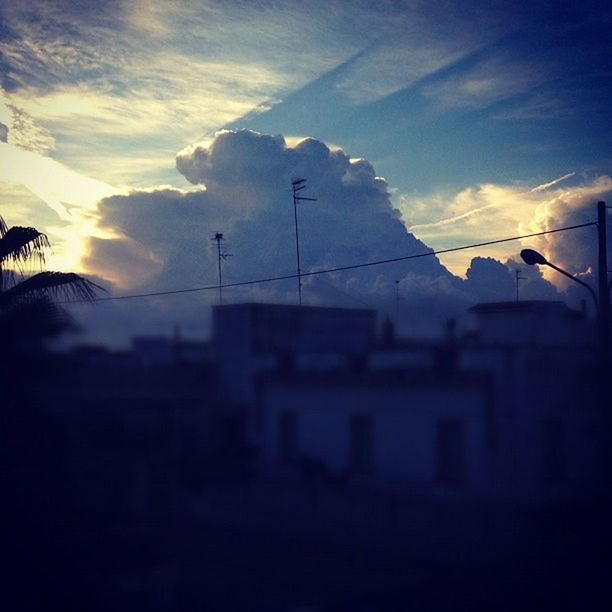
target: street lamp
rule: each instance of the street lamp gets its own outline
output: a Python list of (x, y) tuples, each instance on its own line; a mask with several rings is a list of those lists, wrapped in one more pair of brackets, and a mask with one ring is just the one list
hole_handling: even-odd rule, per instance
[[(596, 293), (588, 284), (548, 261), (542, 254), (532, 249), (524, 249), (519, 253), (524, 262), (529, 265), (546, 265), (586, 288), (594, 299), (595, 303), (599, 328), (599, 340), (598, 338), (600, 364), (602, 373), (606, 372), (608, 361), (608, 330), (607, 323), (609, 314), (606, 309), (610, 307), (608, 302), (598, 300)], [(605, 404), (607, 400), (607, 394), (605, 378), (600, 378), (601, 390), (601, 401)], [(605, 295), (607, 298), (607, 287)]]
[(519, 253), (524, 262), (529, 265), (546, 265), (577, 283), (585, 287), (590, 293), (594, 300), (596, 308), (599, 312), (599, 303), (595, 292), (592, 287), (583, 281), (577, 278), (566, 271), (548, 261), (541, 253), (532, 249), (524, 249)]
[(599, 331), (600, 373), (600, 386), (601, 400), (605, 407), (608, 394), (606, 384), (607, 369), (609, 361), (608, 357), (610, 346), (610, 292), (611, 285), (608, 281), (607, 264), (607, 207), (605, 201), (598, 201), (597, 206), (597, 217), (598, 243), (598, 297), (591, 286), (562, 269), (547, 261), (543, 255), (532, 249), (523, 249), (520, 254), (524, 262), (529, 265), (546, 265), (586, 288), (594, 299), (596, 307)]

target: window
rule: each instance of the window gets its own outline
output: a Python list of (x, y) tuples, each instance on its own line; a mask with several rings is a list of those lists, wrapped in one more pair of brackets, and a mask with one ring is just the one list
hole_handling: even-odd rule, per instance
[(372, 417), (368, 414), (352, 414), (350, 422), (350, 440), (349, 444), (350, 460), (350, 467), (352, 472), (363, 475), (371, 473), (372, 467), (373, 444), (372, 425)]
[(297, 418), (295, 412), (291, 411), (284, 411), (279, 414), (278, 423), (278, 442), (279, 462), (283, 465), (290, 465), (296, 462), (298, 453), (297, 436)]
[(454, 485), (463, 484), (466, 480), (466, 456), (465, 433), (464, 421), (457, 419), (439, 419), (437, 425), (437, 480), (441, 483)]

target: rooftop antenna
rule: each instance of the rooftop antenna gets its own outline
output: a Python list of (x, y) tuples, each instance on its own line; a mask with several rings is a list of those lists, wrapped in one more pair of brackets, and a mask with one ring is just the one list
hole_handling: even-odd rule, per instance
[(516, 301), (518, 304), (519, 300), (519, 281), (524, 280), (526, 280), (526, 277), (520, 275), (520, 271), (519, 270), (515, 270), (516, 286)]
[(300, 259), (299, 236), (297, 210), (297, 203), (300, 201), (317, 201), (317, 198), (311, 198), (298, 195), (300, 191), (306, 188), (306, 178), (293, 178), (292, 181), (293, 201), (294, 211), (295, 231), (297, 268), (299, 305), (302, 305), (302, 293), (301, 272)]
[(223, 303), (222, 286), (222, 269), (221, 262), (231, 256), (231, 254), (221, 249), (221, 242), (224, 241), (224, 235), (220, 232), (216, 232), (212, 240), (217, 242), (217, 247), (218, 270), (219, 290), (219, 304), (222, 305)]

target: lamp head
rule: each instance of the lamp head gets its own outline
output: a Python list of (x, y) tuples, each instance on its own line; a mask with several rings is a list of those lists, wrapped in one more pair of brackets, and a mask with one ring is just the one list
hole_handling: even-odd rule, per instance
[(532, 249), (524, 249), (520, 251), (520, 255), (524, 262), (529, 265), (544, 265), (548, 264), (547, 260), (543, 255), (536, 251)]

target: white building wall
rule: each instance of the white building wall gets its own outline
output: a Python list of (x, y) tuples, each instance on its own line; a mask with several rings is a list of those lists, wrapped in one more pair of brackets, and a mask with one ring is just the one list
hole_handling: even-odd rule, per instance
[(462, 489), (478, 494), (484, 492), (488, 485), (487, 447), (485, 415), (486, 396), (481, 389), (472, 387), (462, 388), (429, 385), (420, 388), (407, 386), (317, 385), (311, 383), (299, 385), (278, 382), (269, 384), (264, 397), (264, 431), (261, 450), (267, 464), (273, 470), (278, 470), (279, 446), (279, 415), (284, 411), (294, 411), (297, 419), (297, 436), (298, 452), (323, 461), (332, 473), (339, 474), (350, 468), (350, 428), (352, 414), (370, 414), (372, 419), (372, 471), (365, 479), (372, 484), (411, 490), (445, 490), (437, 482), (437, 424), (439, 419), (459, 419), (464, 423), (466, 458), (466, 482)]

